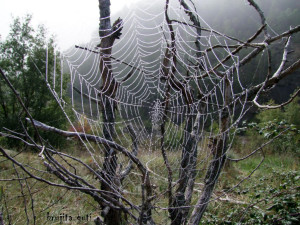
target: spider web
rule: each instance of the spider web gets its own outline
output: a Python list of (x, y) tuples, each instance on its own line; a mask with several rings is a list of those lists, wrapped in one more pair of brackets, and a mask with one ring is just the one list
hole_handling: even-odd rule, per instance
[[(199, 39), (195, 27), (186, 25), (192, 24), (177, 1), (171, 1), (169, 5), (169, 16), (181, 22), (173, 22), (176, 44), (176, 66), (172, 60), (165, 67), (166, 49), (170, 51), (171, 35), (165, 16), (164, 6), (159, 0), (154, 4), (147, 1), (143, 6), (137, 5), (128, 10), (126, 15), (122, 15), (123, 23), (122, 37), (113, 44), (111, 59), (111, 70), (118, 86), (115, 96), (107, 96), (112, 103), (117, 109), (113, 110), (115, 121), (113, 125), (116, 132), (113, 141), (128, 149), (133, 149), (133, 138), (128, 126), (132, 126), (138, 145), (138, 157), (146, 166), (155, 185), (160, 186), (155, 190), (158, 197), (165, 195), (167, 188), (167, 169), (163, 163), (164, 159), (161, 150), (161, 138), (165, 139), (163, 145), (171, 168), (175, 171), (181, 170), (181, 152), (188, 140), (196, 134), (198, 153), (197, 158), (196, 175), (195, 192), (199, 192), (203, 185), (204, 175), (208, 163), (212, 158), (213, 140), (223, 135), (230, 135), (228, 146), (228, 152), (233, 142), (237, 126), (249, 108), (246, 97), (239, 94), (247, 91), (247, 86), (239, 70), (239, 57), (232, 54), (229, 45), (240, 44), (231, 38), (214, 31), (198, 13), (198, 20), (204, 28)], [(76, 119), (72, 124), (69, 113), (65, 112), (71, 124), (70, 130), (103, 137), (103, 127), (111, 125), (103, 122), (101, 110), (101, 97), (104, 91), (100, 88), (103, 84), (103, 74), (99, 66), (101, 49), (97, 47), (101, 40), (97, 37), (93, 37), (89, 43), (73, 48), (62, 54), (60, 63), (63, 70), (61, 74), (51, 73), (56, 77), (60, 76), (61, 82), (53, 78), (52, 90), (54, 95), (64, 108), (66, 103), (63, 99), (62, 85), (64, 76), (70, 76), (70, 86), (68, 91), (71, 98), (71, 107)], [(139, 176), (138, 172), (134, 171), (125, 179), (121, 190), (115, 189), (120, 195), (129, 194), (131, 201), (139, 205), (141, 188), (135, 184)], [(96, 167), (101, 170), (104, 159), (103, 146), (81, 139), (86, 151), (90, 154)], [(192, 104), (188, 104), (185, 98), (186, 93), (167, 82), (163, 71), (172, 67), (175, 69), (171, 71), (173, 78), (194, 96), (198, 96)], [(128, 163), (128, 158), (118, 153), (118, 170), (122, 170)], [(222, 130), (221, 126), (224, 110), (231, 119), (229, 126)], [(186, 122), (189, 117), (193, 118), (193, 123), (198, 122), (198, 129), (187, 129)], [(167, 210), (164, 200), (157, 198), (153, 203), (157, 208)], [(230, 110), (225, 98), (226, 94), (231, 96)], [(176, 186), (178, 182), (178, 177), (174, 175), (172, 185)], [(195, 44), (196, 39), (200, 41), (200, 50)], [(165, 125), (164, 132), (160, 129), (163, 123)], [(218, 73), (214, 67), (218, 64)], [(224, 62), (225, 57), (230, 58)], [(221, 47), (214, 48), (217, 44)]]

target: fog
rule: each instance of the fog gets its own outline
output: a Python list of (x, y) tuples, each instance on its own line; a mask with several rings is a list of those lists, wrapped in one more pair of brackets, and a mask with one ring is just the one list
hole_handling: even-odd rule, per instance
[[(50, 1), (32, 0), (1, 0), (0, 3), (2, 11), (0, 17), (1, 20), (0, 27), (1, 40), (5, 39), (9, 32), (13, 17), (22, 17), (26, 14), (33, 14), (33, 25), (44, 24), (48, 30), (49, 35), (55, 35), (58, 46), (63, 50), (76, 44), (86, 43), (91, 39), (92, 35), (96, 36), (99, 22), (99, 15), (98, 0), (89, 0), (84, 2), (77, 0), (54, 0)], [(248, 4), (246, 0), (206, 0), (202, 1), (196, 0), (195, 5), (201, 17), (202, 21), (201, 25), (206, 27), (210, 26), (213, 28), (222, 32), (226, 30), (228, 34), (236, 36), (246, 36), (251, 34), (257, 27), (260, 23), (257, 13)], [(267, 19), (271, 18), (269, 24), (274, 33), (282, 31), (285, 23), (295, 25), (300, 21), (299, 11), (300, 7), (300, 1), (294, 0), (257, 0), (256, 2), (260, 5), (264, 12)], [(111, 11), (114, 18), (119, 17), (126, 18), (131, 8), (143, 8), (145, 4), (157, 4), (156, 10), (163, 10), (165, 0), (111, 0)], [(170, 4), (174, 4), (178, 0), (170, 0)]]
[[(88, 42), (93, 32), (97, 29), (99, 22), (99, 13), (98, 0), (89, 0), (85, 1), (77, 0), (53, 0), (49, 1), (39, 0), (0, 0), (1, 13), (0, 16), (1, 23), (0, 24), (0, 30), (1, 40), (5, 39), (9, 33), (10, 25), (13, 21), (13, 18), (19, 17), (23, 17), (27, 14), (33, 15), (32, 23), (34, 27), (40, 24), (44, 24), (47, 29), (49, 35), (55, 35), (57, 44), (61, 49), (65, 49), (74, 44), (79, 43)], [(114, 15), (125, 7), (129, 7), (139, 0), (111, 0), (111, 11)]]

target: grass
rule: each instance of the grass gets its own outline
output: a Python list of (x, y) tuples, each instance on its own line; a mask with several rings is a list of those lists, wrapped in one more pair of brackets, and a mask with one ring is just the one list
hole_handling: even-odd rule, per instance
[[(215, 200), (210, 203), (207, 211), (204, 216), (203, 224), (235, 224), (244, 216), (246, 223), (255, 224), (265, 221), (272, 221), (276, 219), (275, 215), (280, 215), (283, 222), (288, 220), (288, 214), (292, 214), (293, 210), (299, 209), (299, 196), (295, 194), (300, 184), (299, 163), (299, 155), (291, 152), (283, 153), (275, 153), (271, 151), (266, 151), (263, 164), (248, 178), (243, 183), (239, 182), (250, 175), (261, 161), (263, 155), (257, 154), (246, 160), (238, 162), (227, 162), (218, 182), (214, 195)], [(76, 217), (88, 215), (88, 219), (98, 216), (100, 212), (99, 206), (94, 202), (92, 198), (78, 191), (74, 191), (52, 187), (28, 178), (27, 184), (23, 181), (6, 182), (1, 180), (0, 185), (4, 190), (0, 208), (3, 212), (7, 225), (8, 221), (7, 217), (9, 213), (12, 224), (21, 225), (26, 224), (25, 203), (30, 220), (29, 224), (32, 224), (32, 216), (33, 212), (31, 208), (33, 202), (36, 219), (36, 224), (62, 224), (58, 221), (48, 221), (62, 215), (72, 216), (72, 222), (64, 220), (64, 224), (94, 224), (84, 221), (78, 221)], [(151, 172), (151, 181), (155, 184), (153, 193), (159, 196), (155, 201), (156, 205), (163, 208), (167, 207), (168, 201), (166, 193), (167, 187), (167, 170), (160, 152), (141, 149), (137, 156), (146, 165)], [(141, 202), (141, 173), (135, 169), (123, 183), (124, 196), (137, 205)], [(200, 148), (197, 168), (200, 172), (197, 178), (195, 187), (197, 189), (193, 203), (199, 198), (205, 173), (204, 169), (210, 158), (210, 153), (205, 144)], [(19, 168), (14, 169), (11, 163), (0, 157), (0, 176), (2, 180), (17, 176), (16, 169), (20, 177), (26, 176)], [(40, 171), (45, 169), (37, 154), (27, 150), (15, 158), (25, 164), (29, 164)], [(75, 141), (68, 152), (78, 157), (95, 169), (97, 168), (93, 158), (87, 152), (83, 152)], [(180, 163), (181, 151), (168, 151), (167, 154), (170, 165), (174, 172), (173, 181), (177, 180)], [(157, 224), (168, 224), (168, 211), (157, 208), (153, 213), (153, 217)], [(97, 187), (99, 187), (99, 181), (94, 179), (87, 169), (80, 169), (76, 172)], [(238, 158), (248, 154), (250, 150), (246, 149), (247, 144), (243, 143), (243, 151), (234, 148), (231, 156)], [(54, 182), (60, 183), (52, 174), (37, 172), (39, 176)], [(121, 156), (118, 158), (124, 167), (127, 163), (127, 159)], [(29, 185), (34, 201), (31, 201), (27, 186)], [(101, 165), (103, 157), (95, 157), (96, 161)], [(16, 155), (18, 151), (8, 151), (10, 155)], [(286, 203), (279, 205), (278, 200)], [(255, 148), (255, 142), (250, 146)], [(100, 154), (95, 151), (95, 156)], [(272, 197), (275, 193), (279, 196)], [(79, 166), (78, 162), (73, 165)], [(292, 206), (287, 207), (288, 203)], [(255, 206), (248, 209), (251, 205)]]
[[(271, 147), (265, 152), (263, 164), (256, 170), (262, 159), (262, 154), (257, 154), (246, 160), (236, 163), (231, 161), (225, 168), (220, 178), (215, 192), (226, 196), (231, 200), (227, 201), (221, 200), (212, 202), (209, 206), (204, 218), (204, 224), (236, 224), (240, 222), (242, 224), (299, 224), (300, 199), (299, 190), (300, 181), (299, 160), (299, 154), (291, 152), (281, 153), (271, 152)], [(242, 153), (236, 154), (236, 158), (242, 157)], [(250, 178), (246, 178), (251, 174)], [(240, 183), (245, 178), (246, 180)], [(249, 151), (244, 154), (247, 155)]]
[[(20, 181), (9, 182), (1, 181), (0, 186), (2, 186), (4, 191), (4, 195), (2, 198), (0, 210), (1, 208), (8, 225), (8, 220), (7, 216), (9, 213), (12, 224), (26, 224), (27, 220), (25, 212), (25, 203), (26, 205), (26, 209), (30, 220), (29, 224), (33, 224), (33, 219), (32, 203), (34, 207), (34, 213), (36, 217), (36, 224), (62, 224), (58, 221), (54, 219), (63, 214), (68, 215), (73, 217), (73, 222), (77, 220), (78, 215), (82, 216), (91, 214), (91, 218), (97, 216), (97, 211), (99, 210), (92, 199), (78, 191), (72, 191), (65, 189), (58, 189), (41, 182), (37, 182), (32, 179), (28, 179), (26, 184), (25, 180), (18, 182)], [(17, 171), (20, 178), (27, 175), (17, 167), (15, 171), (10, 162), (6, 161), (0, 163), (0, 171), (1, 179), (9, 179), (13, 177), (17, 177)], [(36, 153), (26, 152), (17, 156), (16, 159), (24, 164), (30, 163), (31, 166), (39, 170), (44, 170), (41, 160)], [(37, 175), (43, 178), (56, 183), (61, 183), (51, 175), (43, 172), (38, 172)], [(33, 198), (33, 203), (31, 200), (27, 185), (30, 187), (30, 191)], [(15, 155), (18, 152), (9, 151), (11, 155)], [(0, 156), (0, 161), (4, 160), (4, 158)], [(27, 168), (29, 170), (33, 169)], [(83, 224), (79, 222), (78, 224)]]

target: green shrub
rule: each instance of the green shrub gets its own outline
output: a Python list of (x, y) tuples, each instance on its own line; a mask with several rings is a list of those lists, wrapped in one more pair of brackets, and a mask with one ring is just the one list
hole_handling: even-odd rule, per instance
[[(298, 153), (300, 152), (300, 118), (298, 112), (300, 111), (300, 107), (299, 102), (300, 98), (296, 97), (291, 103), (283, 107), (282, 109), (280, 108), (269, 110), (263, 110), (259, 112), (254, 120), (256, 120), (259, 122), (252, 122), (244, 125), (244, 130), (246, 130), (246, 135), (250, 137), (252, 142), (261, 144), (262, 142), (266, 142), (276, 137), (277, 138), (267, 147), (274, 152), (278, 152), (283, 153), (289, 151), (293, 152)], [(272, 100), (267, 104), (272, 104), (273, 102)]]

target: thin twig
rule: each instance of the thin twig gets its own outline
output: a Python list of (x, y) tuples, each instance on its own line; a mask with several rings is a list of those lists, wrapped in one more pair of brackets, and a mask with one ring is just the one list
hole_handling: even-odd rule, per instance
[(265, 37), (266, 39), (270, 37), (270, 35), (268, 33), (266, 25), (266, 19), (263, 12), (260, 8), (254, 1), (255, 0), (248, 0), (249, 4), (255, 8), (255, 9), (258, 13), (261, 19), (261, 22), (264, 27), (264, 31)]
[[(20, 189), (22, 196), (21, 196), (23, 199), (24, 207), (24, 211), (26, 216), (27, 224), (29, 224), (30, 220), (29, 222), (29, 218), (27, 210), (27, 203), (25, 193), (24, 195), (23, 184), (22, 185), (21, 180), (18, 180), (20, 188)], [(19, 174), (15, 166), (15, 164), (13, 164), (13, 167), (18, 178), (20, 178), (19, 175)]]

